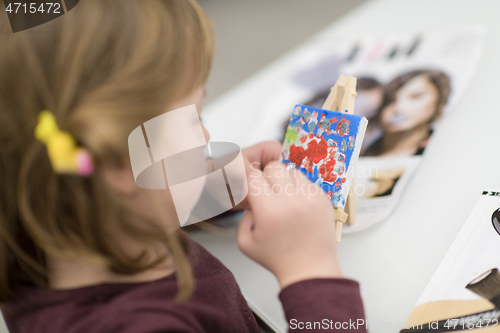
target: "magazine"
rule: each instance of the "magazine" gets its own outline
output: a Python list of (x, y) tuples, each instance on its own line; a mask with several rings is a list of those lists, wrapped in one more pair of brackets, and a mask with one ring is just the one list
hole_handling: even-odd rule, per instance
[[(366, 117), (369, 121), (357, 166), (352, 188), (356, 195), (356, 222), (352, 225), (347, 225), (343, 228), (344, 234), (362, 230), (387, 218), (397, 205), (407, 184), (425, 156), (425, 150), (432, 142), (432, 134), (439, 130), (439, 123), (446, 120), (446, 116), (456, 105), (470, 84), (481, 58), (486, 30), (481, 26), (463, 26), (428, 30), (316, 36), (269, 68), (257, 74), (239, 87), (240, 95), (234, 94), (234, 99), (221, 106), (214, 102), (203, 116), (206, 127), (210, 129), (214, 140), (229, 139), (243, 147), (267, 140), (283, 142), (290, 117), (297, 103), (311, 107), (321, 107), (340, 74), (357, 77), (357, 94), (354, 106), (354, 114)], [(247, 95), (255, 95), (259, 98), (240, 100)]]
[(405, 323), (404, 327), (401, 332), (438, 332), (474, 330), (480, 332), (489, 331), (496, 332), (500, 327), (500, 256), (496, 255), (500, 250), (500, 190), (485, 190), (429, 283)]

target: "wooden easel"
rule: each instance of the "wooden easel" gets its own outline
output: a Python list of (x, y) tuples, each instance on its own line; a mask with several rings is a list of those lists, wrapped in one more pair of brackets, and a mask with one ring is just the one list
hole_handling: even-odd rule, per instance
[[(356, 89), (357, 79), (354, 77), (348, 77), (341, 75), (331, 89), (331, 91), (321, 109), (335, 111), (352, 114), (353, 113), (355, 97), (357, 94)], [(336, 234), (337, 242), (341, 242), (342, 228), (343, 223), (352, 224), (355, 222), (355, 197), (353, 187), (354, 189), (354, 179), (352, 180), (350, 189), (345, 208), (346, 212), (341, 208), (335, 208), (335, 220), (337, 221)]]

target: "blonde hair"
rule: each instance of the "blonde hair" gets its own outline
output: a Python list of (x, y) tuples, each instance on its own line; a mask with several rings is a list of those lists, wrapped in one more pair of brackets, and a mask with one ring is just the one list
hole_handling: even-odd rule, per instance
[(73, 257), (81, 256), (81, 246), (94, 255), (102, 265), (117, 273), (133, 274), (155, 267), (166, 258), (147, 260), (146, 255), (132, 258), (125, 256), (118, 242), (109, 234), (110, 226), (119, 228), (129, 236), (148, 244), (165, 244), (175, 263), (179, 285), (177, 300), (188, 299), (193, 289), (193, 280), (184, 239), (179, 233), (169, 234), (147, 220), (141, 228), (131, 221), (130, 216), (143, 218), (124, 204), (105, 184), (98, 171), (86, 178), (53, 173), (45, 145), (35, 140), (33, 133), (40, 110), (52, 110), (60, 129), (69, 132), (79, 144), (91, 152), (97, 167), (118, 165), (128, 159), (127, 137), (134, 128), (164, 111), (172, 103), (190, 94), (206, 81), (211, 65), (214, 45), (211, 25), (207, 16), (194, 0), (84, 0), (63, 16), (40, 26), (13, 34), (10, 29), (5, 11), (0, 16), (0, 63), (0, 186), (0, 302), (7, 302), (15, 297), (15, 284), (22, 281), (42, 287), (48, 286), (45, 254)]

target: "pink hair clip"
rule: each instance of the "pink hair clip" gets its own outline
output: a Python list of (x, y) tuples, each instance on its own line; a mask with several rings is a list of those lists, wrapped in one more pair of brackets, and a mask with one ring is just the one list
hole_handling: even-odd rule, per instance
[(88, 150), (84, 148), (79, 148), (77, 152), (76, 153), (76, 159), (77, 171), (79, 175), (84, 176), (88, 176), (92, 174), (94, 170), (94, 165), (91, 154), (90, 154)]

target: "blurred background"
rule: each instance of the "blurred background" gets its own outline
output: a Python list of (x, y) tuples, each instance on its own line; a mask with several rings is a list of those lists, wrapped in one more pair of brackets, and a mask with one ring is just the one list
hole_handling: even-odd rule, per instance
[(213, 100), (263, 67), (269, 64), (285, 53), (301, 43), (346, 13), (368, 0), (254, 0), (250, 1), (240, 0), (198, 0), (211, 18), (214, 26), (217, 46), (211, 74), (207, 86), (207, 102)]

